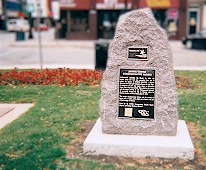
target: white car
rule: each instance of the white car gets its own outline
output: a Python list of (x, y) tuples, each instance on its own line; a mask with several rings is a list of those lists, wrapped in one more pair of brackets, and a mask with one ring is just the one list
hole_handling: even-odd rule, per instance
[(28, 20), (22, 19), (10, 19), (9, 21), (8, 19), (7, 26), (7, 30), (10, 31), (25, 31), (23, 32), (29, 31), (30, 26)]

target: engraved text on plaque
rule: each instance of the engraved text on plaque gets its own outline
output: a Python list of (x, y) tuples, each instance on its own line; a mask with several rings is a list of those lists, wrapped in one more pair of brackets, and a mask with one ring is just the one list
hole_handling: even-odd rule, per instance
[(149, 119), (154, 119), (155, 112), (154, 108), (155, 100), (155, 69), (150, 68), (142, 69), (126, 69), (120, 68), (119, 75), (119, 96), (118, 113), (118, 117), (121, 118), (128, 118)]

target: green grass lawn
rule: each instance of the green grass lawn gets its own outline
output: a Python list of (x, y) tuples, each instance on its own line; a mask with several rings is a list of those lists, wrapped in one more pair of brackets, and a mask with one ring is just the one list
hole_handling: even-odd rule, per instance
[[(87, 86), (75, 86), (77, 87), (67, 86), (62, 87), (58, 86), (40, 86), (31, 85), (27, 86), (0, 86), (0, 103), (35, 103), (34, 107), (24, 114), (18, 119), (1, 130), (0, 131), (0, 169), (32, 170), (39, 169), (89, 169), (118, 169), (118, 164), (111, 161), (112, 163), (99, 160), (77, 157), (68, 157), (69, 153), (68, 146), (72, 145), (81, 135), (82, 127), (86, 122), (96, 120), (99, 116), (99, 112), (100, 86), (89, 87)], [(206, 153), (206, 71), (177, 71), (175, 76), (183, 77), (186, 82), (183, 82), (181, 88), (178, 89), (179, 99), (179, 112), (180, 118), (193, 123), (198, 129), (201, 150), (204, 154), (204, 160)], [(125, 166), (126, 169), (137, 169), (133, 166)], [(180, 169), (185, 168), (180, 165)], [(192, 86), (187, 86), (189, 84)]]

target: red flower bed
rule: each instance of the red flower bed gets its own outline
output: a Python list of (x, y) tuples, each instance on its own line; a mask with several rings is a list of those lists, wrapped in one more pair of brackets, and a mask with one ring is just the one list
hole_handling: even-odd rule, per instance
[(61, 86), (68, 85), (72, 85), (70, 86), (78, 85), (82, 84), (91, 86), (100, 84), (100, 82), (102, 78), (102, 71), (86, 70), (85, 69), (79, 70), (61, 68), (57, 69), (48, 69), (38, 70), (34, 69), (30, 70), (19, 70), (15, 68), (15, 69), (8, 71), (0, 71), (0, 85), (6, 85), (10, 84), (15, 85), (26, 85), (30, 84), (37, 85), (63, 85)]

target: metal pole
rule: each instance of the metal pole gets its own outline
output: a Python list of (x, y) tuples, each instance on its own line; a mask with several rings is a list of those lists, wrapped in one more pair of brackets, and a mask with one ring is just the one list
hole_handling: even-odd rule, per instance
[(40, 7), (40, 3), (38, 0), (37, 5), (37, 20), (38, 34), (39, 45), (39, 49), (40, 63), (40, 68), (43, 69), (43, 62), (42, 47), (42, 41), (40, 29), (40, 14), (41, 10)]

